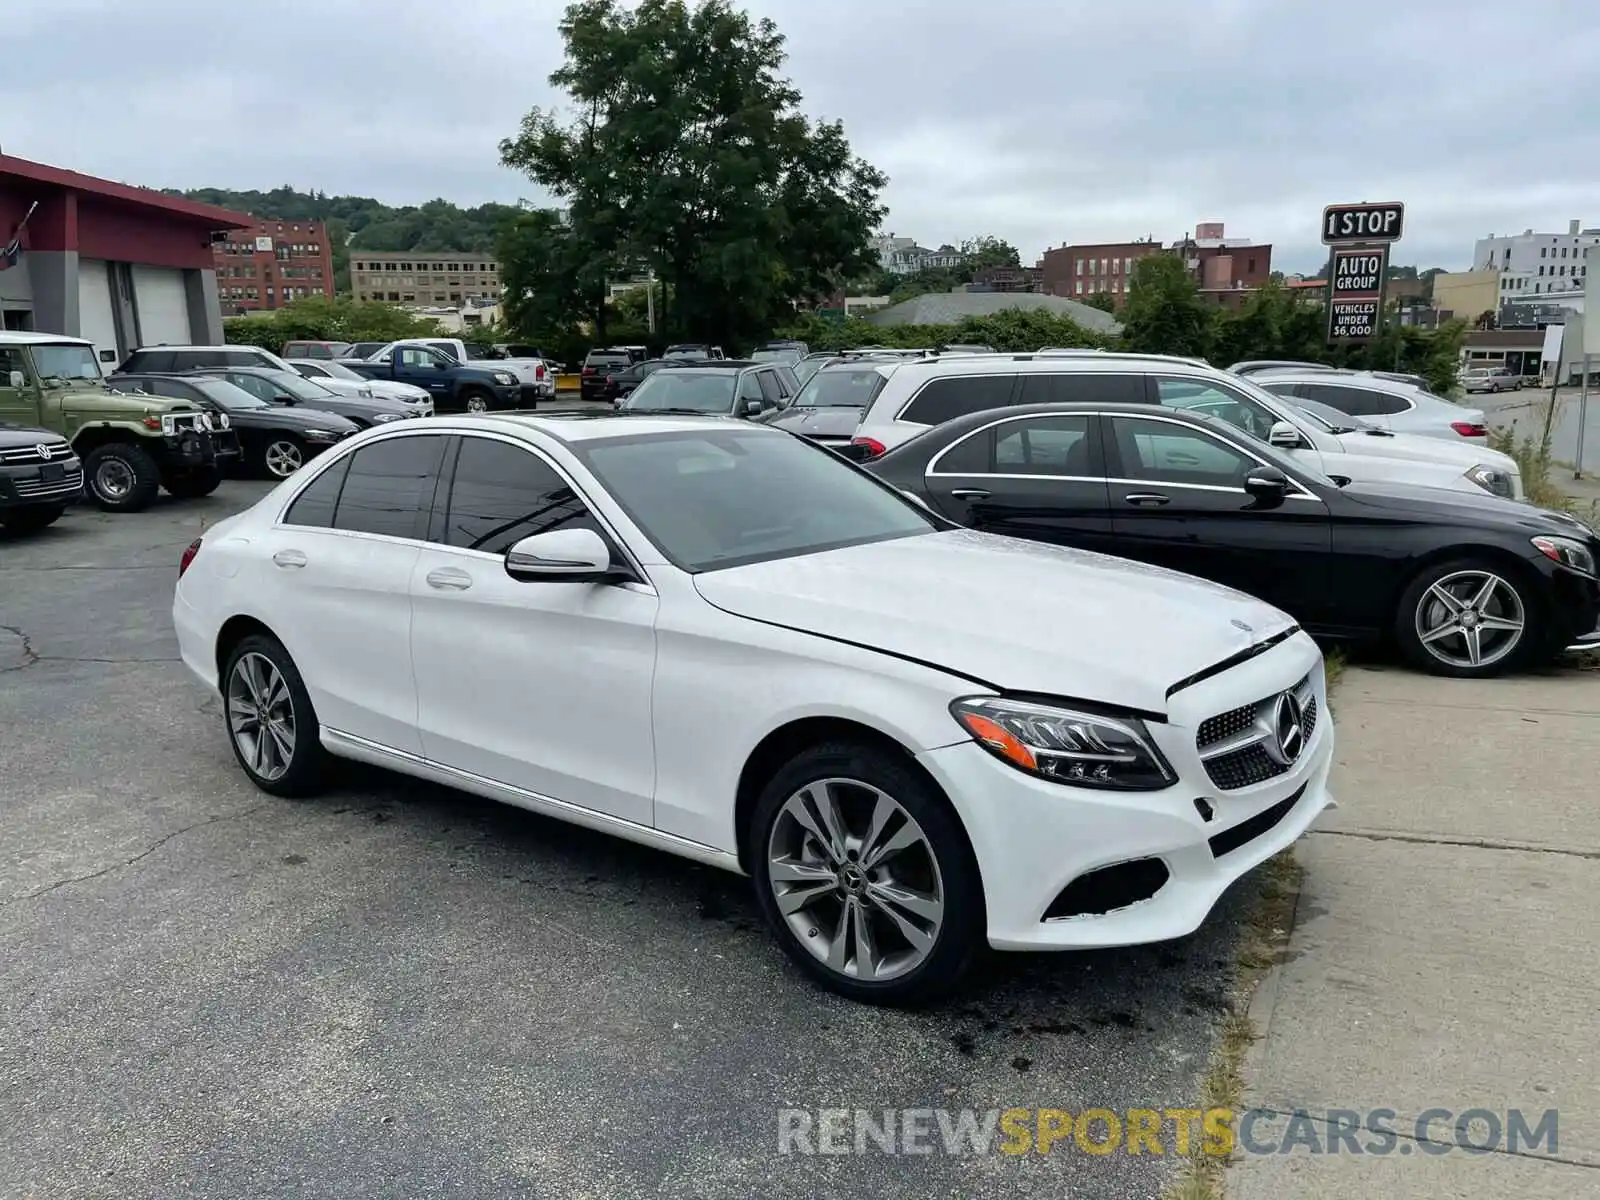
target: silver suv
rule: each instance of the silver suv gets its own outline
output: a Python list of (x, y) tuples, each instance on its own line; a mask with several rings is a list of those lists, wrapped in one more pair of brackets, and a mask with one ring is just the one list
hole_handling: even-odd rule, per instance
[(1515, 460), (1482, 444), (1454, 435), (1450, 441), (1332, 423), (1296, 407), (1292, 399), (1263, 391), (1255, 379), (1245, 379), (1174, 356), (1105, 353), (1000, 355), (870, 364), (887, 378), (855, 432), (848, 456), (860, 462), (879, 457), (932, 426), (969, 413), (1021, 404), (1052, 403), (1143, 403), (1204, 411), (1294, 456), (1305, 468), (1328, 477), (1366, 483), (1403, 483), (1522, 498), (1522, 482)]

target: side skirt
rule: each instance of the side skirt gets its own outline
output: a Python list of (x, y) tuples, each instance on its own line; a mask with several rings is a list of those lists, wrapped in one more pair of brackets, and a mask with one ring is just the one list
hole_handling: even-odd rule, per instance
[(392, 770), (577, 825), (735, 873), (744, 874), (735, 854), (465, 771), (325, 726), (321, 730), (321, 743), (332, 754)]

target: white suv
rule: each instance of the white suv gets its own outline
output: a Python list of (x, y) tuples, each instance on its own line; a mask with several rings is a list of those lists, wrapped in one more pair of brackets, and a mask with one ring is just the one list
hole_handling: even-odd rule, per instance
[(967, 413), (1019, 404), (1070, 402), (1105, 403), (1146, 403), (1206, 411), (1254, 437), (1304, 459), (1308, 467), (1324, 475), (1371, 483), (1404, 483), (1524, 498), (1520, 471), (1512, 458), (1478, 443), (1331, 426), (1249, 380), (1184, 359), (1151, 355), (1087, 353), (997, 356), (876, 364), (887, 379), (853, 437), (856, 457), (868, 460), (887, 452), (931, 426)]

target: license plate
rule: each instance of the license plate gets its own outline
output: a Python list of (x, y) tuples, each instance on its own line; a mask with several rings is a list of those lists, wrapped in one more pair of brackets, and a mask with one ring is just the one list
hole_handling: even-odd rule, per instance
[(45, 464), (40, 467), (40, 481), (44, 483), (61, 482), (65, 477), (65, 468), (63, 464)]

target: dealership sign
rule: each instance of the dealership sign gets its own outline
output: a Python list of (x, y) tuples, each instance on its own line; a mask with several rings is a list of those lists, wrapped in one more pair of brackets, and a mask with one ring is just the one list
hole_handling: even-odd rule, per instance
[(1340, 245), (1395, 242), (1402, 237), (1404, 221), (1404, 204), (1397, 202), (1328, 205), (1324, 210), (1322, 228), (1322, 242), (1329, 245)]
[(1327, 324), (1326, 339), (1330, 346), (1363, 344), (1377, 337), (1382, 325), (1390, 243), (1398, 238), (1403, 227), (1404, 209), (1400, 203), (1336, 205), (1324, 209), (1322, 239), (1332, 246), (1328, 268)]

